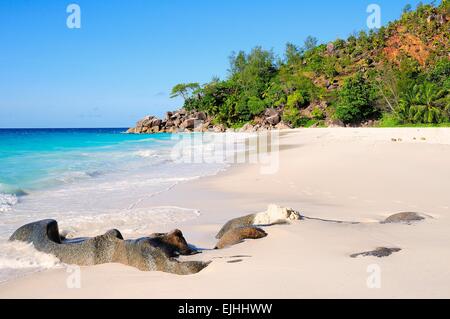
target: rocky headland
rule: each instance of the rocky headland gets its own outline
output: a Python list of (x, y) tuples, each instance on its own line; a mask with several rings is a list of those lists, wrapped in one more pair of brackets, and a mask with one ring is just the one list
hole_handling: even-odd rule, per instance
[(293, 127), (282, 121), (282, 111), (273, 108), (269, 108), (260, 116), (254, 118), (254, 120), (237, 129), (229, 128), (222, 124), (216, 124), (213, 117), (209, 116), (204, 112), (181, 110), (166, 113), (165, 117), (162, 119), (149, 115), (138, 121), (134, 127), (128, 129), (127, 133), (134, 134), (176, 133), (181, 132), (208, 132), (223, 133), (228, 131), (239, 132), (255, 132), (273, 130), (290, 129)]

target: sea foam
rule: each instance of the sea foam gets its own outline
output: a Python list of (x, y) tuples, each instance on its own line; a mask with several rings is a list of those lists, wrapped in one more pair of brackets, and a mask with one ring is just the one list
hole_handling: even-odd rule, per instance
[(11, 207), (15, 205), (18, 203), (18, 199), (16, 195), (14, 194), (6, 194), (0, 193), (0, 212), (7, 212), (11, 210), (13, 208)]
[[(0, 176), (16, 182), (27, 190), (27, 193), (4, 184), (0, 185), (0, 282), (37, 271), (58, 267), (59, 263), (54, 257), (39, 253), (30, 245), (8, 242), (7, 240), (16, 229), (25, 224), (44, 219), (57, 219), (61, 231), (70, 238), (95, 236), (103, 233), (110, 229), (119, 229), (126, 238), (135, 238), (182, 227), (182, 223), (194, 220), (201, 214), (193, 207), (188, 208), (165, 206), (155, 206), (154, 197), (172, 188), (179, 183), (188, 182), (203, 176), (216, 174), (228, 166), (225, 161), (214, 162), (215, 155), (208, 152), (216, 143), (220, 146), (227, 141), (217, 141), (213, 139), (200, 145), (189, 141), (190, 134), (185, 136), (188, 140), (180, 146), (196, 159), (199, 152), (206, 161), (199, 163), (195, 162), (177, 162), (172, 157), (172, 151), (179, 141), (164, 135), (144, 136), (124, 135), (114, 131), (102, 132), (81, 130), (55, 133), (51, 131), (32, 134), (24, 140), (11, 134), (11, 144), (21, 140), (25, 145), (18, 145), (21, 156), (9, 155), (9, 164), (0, 161)], [(37, 146), (43, 150), (30, 152), (30, 150)], [(48, 140), (53, 142), (45, 147)]]
[(18, 242), (10, 242), (3, 240), (0, 243), (0, 283), (32, 273), (54, 268), (63, 266), (55, 256), (39, 252), (30, 244)]
[(116, 228), (120, 230), (122, 234), (128, 237), (134, 237), (147, 236), (152, 233), (161, 231), (161, 228), (174, 227), (181, 223), (195, 219), (201, 214), (198, 210), (179, 207), (167, 206), (161, 206), (159, 207), (152, 207), (141, 209), (133, 209), (94, 215), (74, 216), (63, 219), (59, 224), (60, 230), (65, 234), (67, 238), (84, 237), (90, 237), (102, 234), (111, 229)]

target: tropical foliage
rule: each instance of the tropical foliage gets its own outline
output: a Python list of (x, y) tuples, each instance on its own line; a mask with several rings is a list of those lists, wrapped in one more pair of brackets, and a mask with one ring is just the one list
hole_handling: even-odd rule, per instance
[[(224, 124), (230, 127), (253, 120), (268, 108), (275, 108), (282, 113), (282, 120), (293, 126), (308, 125), (312, 122), (339, 121), (349, 125), (357, 125), (369, 120), (375, 120), (387, 117), (400, 125), (411, 124), (438, 124), (450, 122), (450, 55), (450, 8), (448, 0), (444, 0), (438, 5), (419, 4), (417, 8), (406, 6), (400, 19), (375, 31), (354, 33), (344, 40), (340, 39), (327, 44), (320, 44), (316, 38), (309, 35), (302, 46), (288, 42), (283, 58), (279, 58), (272, 51), (257, 47), (247, 53), (242, 51), (231, 55), (229, 73), (225, 79), (215, 78), (208, 83), (201, 85), (197, 83), (178, 84), (172, 91), (172, 96), (184, 98), (184, 109), (202, 111), (213, 117), (215, 122)], [(326, 105), (325, 109), (316, 106)]]

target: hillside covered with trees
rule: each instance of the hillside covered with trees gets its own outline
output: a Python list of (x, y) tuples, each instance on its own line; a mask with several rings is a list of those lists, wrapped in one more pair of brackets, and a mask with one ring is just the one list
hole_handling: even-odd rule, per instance
[(240, 127), (247, 123), (254, 123), (269, 109), (274, 109), (280, 114), (282, 121), (292, 127), (339, 125), (374, 125), (385, 126), (408, 125), (447, 125), (450, 121), (450, 1), (444, 0), (439, 4), (419, 5), (413, 10), (410, 5), (405, 8), (401, 18), (379, 29), (351, 35), (346, 39), (339, 39), (327, 44), (318, 44), (318, 40), (309, 36), (301, 46), (288, 42), (283, 57), (276, 57), (273, 51), (257, 47), (247, 53), (242, 51), (231, 55), (229, 73), (226, 79), (214, 78), (211, 82), (204, 84), (195, 83), (179, 84), (173, 88), (172, 96), (184, 98), (183, 108), (187, 111), (203, 112), (213, 119), (213, 124), (229, 127)]

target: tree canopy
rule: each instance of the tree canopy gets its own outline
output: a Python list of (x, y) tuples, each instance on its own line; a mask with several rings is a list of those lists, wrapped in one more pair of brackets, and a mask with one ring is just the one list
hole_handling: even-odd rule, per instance
[(347, 124), (359, 124), (369, 120), (382, 120), (388, 118), (396, 124), (436, 124), (450, 122), (450, 59), (448, 54), (450, 50), (449, 1), (443, 0), (439, 6), (419, 4), (415, 11), (407, 5), (401, 18), (377, 30), (355, 33), (344, 39), (339, 39), (323, 45), (313, 36), (307, 36), (302, 47), (292, 43), (287, 43), (283, 57), (279, 58), (271, 51), (258, 46), (248, 52), (240, 51), (231, 54), (228, 76), (223, 80), (216, 78), (205, 84), (194, 83), (178, 84), (172, 89), (172, 97), (183, 97), (185, 109), (207, 112), (216, 122), (231, 126), (251, 122), (268, 108), (278, 109), (286, 123), (296, 127), (313, 123), (324, 125), (327, 121), (341, 121)]

